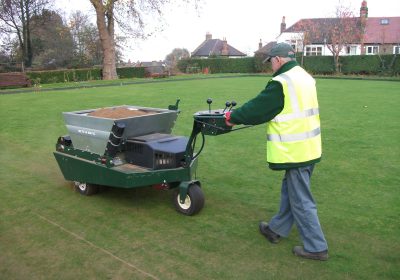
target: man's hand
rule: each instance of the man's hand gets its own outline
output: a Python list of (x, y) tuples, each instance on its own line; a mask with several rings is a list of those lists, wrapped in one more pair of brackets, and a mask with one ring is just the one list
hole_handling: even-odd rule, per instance
[(231, 111), (229, 111), (224, 114), (225, 120), (225, 124), (230, 127), (232, 127), (236, 124), (230, 122), (230, 119)]

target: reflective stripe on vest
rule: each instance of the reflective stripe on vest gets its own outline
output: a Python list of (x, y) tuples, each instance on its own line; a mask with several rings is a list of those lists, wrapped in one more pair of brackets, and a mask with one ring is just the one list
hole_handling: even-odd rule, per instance
[(279, 134), (270, 134), (267, 136), (267, 140), (271, 141), (284, 142), (288, 142), (306, 140), (312, 138), (320, 134), (321, 133), (320, 128), (319, 126), (318, 128), (314, 129), (314, 130), (296, 134), (281, 135)]
[(289, 114), (284, 114), (276, 116), (272, 121), (275, 122), (284, 122), (289, 121), (294, 119), (298, 119), (312, 116), (317, 115), (319, 115), (319, 109), (317, 108), (312, 108), (301, 112), (297, 112)]

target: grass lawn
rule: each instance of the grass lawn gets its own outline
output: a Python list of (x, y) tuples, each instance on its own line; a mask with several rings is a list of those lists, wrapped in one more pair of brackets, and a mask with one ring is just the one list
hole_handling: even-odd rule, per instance
[(314, 171), (312, 186), (318, 205), (319, 217), (329, 245), (330, 260), (326, 262), (305, 261), (292, 255), (291, 248), (301, 243), (295, 227), (290, 236), (278, 245), (271, 245), (258, 231), (258, 222), (272, 217), (278, 208), (282, 173), (269, 170), (265, 164), (265, 129), (263, 125), (215, 137), (207, 137), (205, 148), (200, 157), (197, 178), (201, 181), (206, 198), (206, 205), (198, 215), (189, 217), (177, 213), (170, 200), (171, 193), (150, 188), (123, 189), (109, 188), (94, 196), (86, 197), (74, 192), (70, 182), (65, 181), (52, 154), (58, 136), (66, 134), (61, 112), (126, 104), (165, 108), (179, 97), (181, 113), (174, 129), (174, 134), (188, 136), (192, 127), (192, 114), (207, 107), (206, 98), (214, 98), (213, 108), (223, 107), (226, 100), (236, 100), (240, 105), (260, 91), (266, 84), (268, 77), (246, 77), (177, 81), (54, 91), (0, 95), (0, 279), (268, 279), (400, 279), (400, 175), (400, 125), (400, 82), (382, 81), (317, 79), (323, 139), (323, 160)]

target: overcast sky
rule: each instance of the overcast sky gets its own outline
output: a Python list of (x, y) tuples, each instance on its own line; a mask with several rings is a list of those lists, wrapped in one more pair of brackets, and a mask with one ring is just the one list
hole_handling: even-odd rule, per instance
[[(173, 5), (164, 8), (164, 15), (163, 30), (156, 33), (145, 41), (136, 39), (129, 42), (129, 49), (125, 50), (124, 55), (125, 61), (129, 59), (133, 62), (142, 61), (163, 60), (175, 48), (185, 48), (192, 53), (204, 40), (207, 32), (211, 33), (214, 39), (221, 39), (226, 38), (230, 45), (251, 56), (257, 49), (260, 38), (264, 44), (275, 39), (279, 34), (282, 17), (286, 16), (286, 24), (288, 28), (302, 18), (334, 17), (336, 8), (339, 4), (350, 8), (358, 16), (362, 0), (304, 0), (300, 1), (292, 0), (280, 0), (276, 1), (258, 0), (200, 0), (200, 7), (197, 11), (193, 5), (182, 4), (181, 6)], [(387, 17), (400, 16), (400, 0), (368, 0), (369, 17)], [(63, 10), (68, 15), (71, 11), (78, 10), (94, 16), (94, 10), (91, 6), (89, 0), (57, 0), (57, 7)], [(155, 20), (150, 20), (147, 24), (148, 26), (161, 25)], [(176, 4), (182, 1), (175, 0)]]

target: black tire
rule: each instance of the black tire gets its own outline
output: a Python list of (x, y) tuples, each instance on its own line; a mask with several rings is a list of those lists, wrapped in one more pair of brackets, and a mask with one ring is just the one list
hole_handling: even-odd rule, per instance
[(98, 185), (90, 184), (83, 182), (74, 181), (75, 189), (81, 194), (86, 196), (90, 196), (95, 194), (99, 192), (99, 187)]
[(199, 185), (195, 184), (194, 184), (190, 186), (189, 187), (188, 192), (184, 203), (180, 202), (179, 188), (175, 188), (173, 194), (173, 202), (175, 207), (177, 211), (185, 215), (190, 216), (197, 214), (204, 206), (205, 200), (204, 194)]

